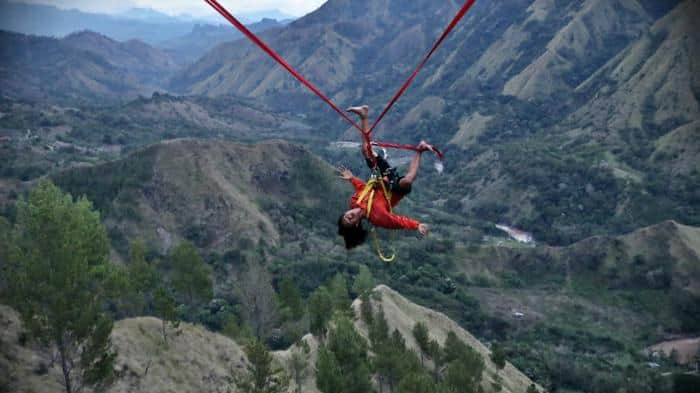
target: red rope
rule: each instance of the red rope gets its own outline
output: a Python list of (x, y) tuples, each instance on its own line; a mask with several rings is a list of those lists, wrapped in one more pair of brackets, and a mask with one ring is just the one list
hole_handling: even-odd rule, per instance
[(433, 46), (430, 51), (398, 91), (372, 126), (370, 132), (374, 130), (387, 113), (404, 93), (425, 65), (445, 39), (467, 13), (476, 0), (467, 0), (440, 37)]
[(339, 114), (349, 123), (362, 132), (360, 127), (343, 111), (336, 105), (325, 95), (311, 83), (307, 80), (264, 42), (253, 33), (224, 8), (217, 0), (204, 0), (232, 24), (236, 28), (288, 71), (297, 79), (324, 101), (334, 110)]
[[(370, 151), (370, 157), (373, 157), (371, 150), (372, 145), (383, 147), (412, 150), (417, 151), (416, 146), (410, 145), (379, 142), (372, 142), (369, 137), (352, 119), (317, 88), (305, 78), (290, 65), (286, 61), (231, 14), (216, 0), (204, 0), (225, 18), (242, 33), (282, 66), (304, 85), (313, 92), (349, 123), (362, 132), (363, 139), (367, 144)], [(467, 0), (426, 56), (402, 86), (372, 126), (369, 135), (408, 88), (415, 78), (445, 39), (463, 18), (476, 0)], [(442, 159), (444, 154), (438, 149), (434, 148), (434, 152)]]

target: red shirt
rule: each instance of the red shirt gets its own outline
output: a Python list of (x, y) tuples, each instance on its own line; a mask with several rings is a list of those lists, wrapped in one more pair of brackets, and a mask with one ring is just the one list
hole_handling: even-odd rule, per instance
[[(390, 212), (387, 199), (381, 190), (377, 190), (375, 193), (369, 218), (368, 219), (374, 226), (390, 229), (404, 229), (417, 230), (420, 223), (413, 219), (406, 217), (396, 215)], [(351, 197), (350, 208), (361, 208), (366, 216), (368, 198), (361, 202), (358, 202), (359, 197), (363, 190), (366, 184), (360, 179), (353, 177), (351, 182), (355, 189), (355, 194)], [(391, 200), (391, 208), (395, 207), (401, 200), (404, 195), (399, 195), (393, 194)]]

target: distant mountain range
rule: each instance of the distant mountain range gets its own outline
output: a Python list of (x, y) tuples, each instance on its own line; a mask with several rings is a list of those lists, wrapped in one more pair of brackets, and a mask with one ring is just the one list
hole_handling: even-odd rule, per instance
[[(700, 87), (697, 40), (692, 40), (700, 15), (698, 1), (604, 0), (569, 1), (522, 0), (496, 3), (478, 2), (377, 131), (378, 138), (409, 142), (423, 138), (449, 147), (458, 158), (449, 161), (443, 189), (448, 191), (454, 208), (469, 216), (522, 228), (547, 244), (568, 244), (589, 236), (624, 232), (670, 219), (689, 225), (700, 225), (700, 211), (693, 185), (700, 184), (700, 169), (696, 155), (700, 148)], [(127, 100), (161, 91), (207, 97), (244, 96), (277, 113), (312, 116), (321, 139), (358, 136), (261, 51), (246, 40), (235, 40), (238, 35), (231, 27), (196, 26), (190, 33), (161, 43), (160, 49), (129, 42), (123, 43), (86, 33), (61, 40), (3, 34), (2, 93), (5, 97), (101, 103)], [(458, 4), (418, 0), (409, 6), (397, 0), (331, 0), (314, 12), (287, 25), (267, 20), (251, 26), (277, 51), (341, 105), (368, 103), (378, 112), (458, 9)]]
[[(460, 195), (458, 203), (464, 214), (508, 222), (535, 232), (535, 237), (560, 245), (615, 228), (629, 230), (667, 218), (694, 225), (700, 223), (700, 210), (686, 184), (700, 184), (697, 161), (698, 138), (688, 146), (678, 141), (689, 141), (700, 132), (700, 72), (697, 61), (700, 49), (692, 36), (697, 35), (700, 6), (698, 1), (602, 0), (571, 1), (523, 0), (503, 2), (478, 2), (423, 71), (377, 132), (382, 139), (413, 141), (423, 138), (457, 147), (465, 169), (446, 187)], [(412, 1), (409, 5), (397, 0), (330, 0), (318, 10), (281, 29), (264, 32), (263, 39), (341, 105), (367, 103), (379, 112), (458, 9), (457, 2)], [(257, 98), (280, 110), (287, 110), (292, 100), (297, 111), (324, 114), (329, 121), (325, 128), (347, 130), (347, 138), (357, 138), (338, 118), (251, 43), (237, 42), (220, 45), (175, 75), (170, 86), (173, 91), (214, 97), (232, 94)], [(579, 176), (572, 176), (573, 169), (583, 170)]]
[(61, 39), (25, 35), (0, 31), (0, 83), (3, 97), (14, 99), (28, 99), (34, 101), (70, 101), (78, 103), (117, 102), (136, 98), (142, 94), (149, 95), (163, 85), (167, 76), (176, 70), (178, 66), (168, 54), (161, 50), (137, 40), (119, 42), (100, 34), (86, 31), (71, 34)]
[[(155, 44), (189, 34), (198, 25), (217, 25), (226, 23), (223, 19), (217, 16), (210, 18), (198, 18), (187, 15), (172, 16), (147, 8), (135, 8), (115, 15), (83, 12), (75, 9), (68, 10), (46, 5), (39, 5), (2, 1), (0, 5), (0, 30), (6, 30), (26, 34), (57, 37), (62, 37), (76, 31), (87, 30), (94, 31), (119, 41), (137, 39), (151, 44)], [(239, 15), (244, 23), (257, 23), (264, 19), (284, 20), (288, 21), (295, 18), (275, 10), (264, 11)], [(208, 7), (205, 3), (201, 7)]]
[[(164, 41), (158, 44), (158, 47), (163, 49), (172, 55), (177, 62), (184, 64), (189, 64), (193, 63), (210, 50), (218, 45), (223, 43), (237, 40), (243, 36), (240, 32), (231, 26), (227, 25), (222, 25), (196, 24), (188, 34)], [(270, 19), (264, 19), (255, 23), (248, 24), (248, 28), (255, 33), (259, 33), (268, 30), (285, 26), (289, 22)]]

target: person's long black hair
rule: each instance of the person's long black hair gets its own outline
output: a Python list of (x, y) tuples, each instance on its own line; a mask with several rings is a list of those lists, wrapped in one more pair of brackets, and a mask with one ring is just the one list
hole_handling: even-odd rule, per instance
[(368, 233), (368, 231), (364, 228), (362, 222), (357, 226), (347, 227), (343, 225), (343, 215), (341, 215), (338, 220), (338, 234), (344, 238), (345, 244), (346, 249), (351, 249), (363, 244), (366, 240)]

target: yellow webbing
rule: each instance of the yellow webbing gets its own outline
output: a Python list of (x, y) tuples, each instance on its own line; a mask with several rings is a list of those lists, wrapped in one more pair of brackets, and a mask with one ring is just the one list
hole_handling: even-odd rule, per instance
[[(369, 197), (367, 204), (366, 217), (369, 219), (376, 190), (377, 182), (381, 185), (384, 197), (386, 198), (389, 210), (391, 213), (392, 208), (391, 204), (392, 194), (387, 188), (383, 180), (378, 180), (377, 176), (372, 176), (367, 183), (361, 194), (358, 196), (358, 203), (361, 203), (368, 195)], [(389, 257), (384, 256), (381, 249), (378, 237), (376, 233), (376, 229), (373, 227), (371, 231), (377, 255), (384, 263), (392, 263), (396, 258), (396, 254), (395, 249), (392, 250), (393, 254)]]

